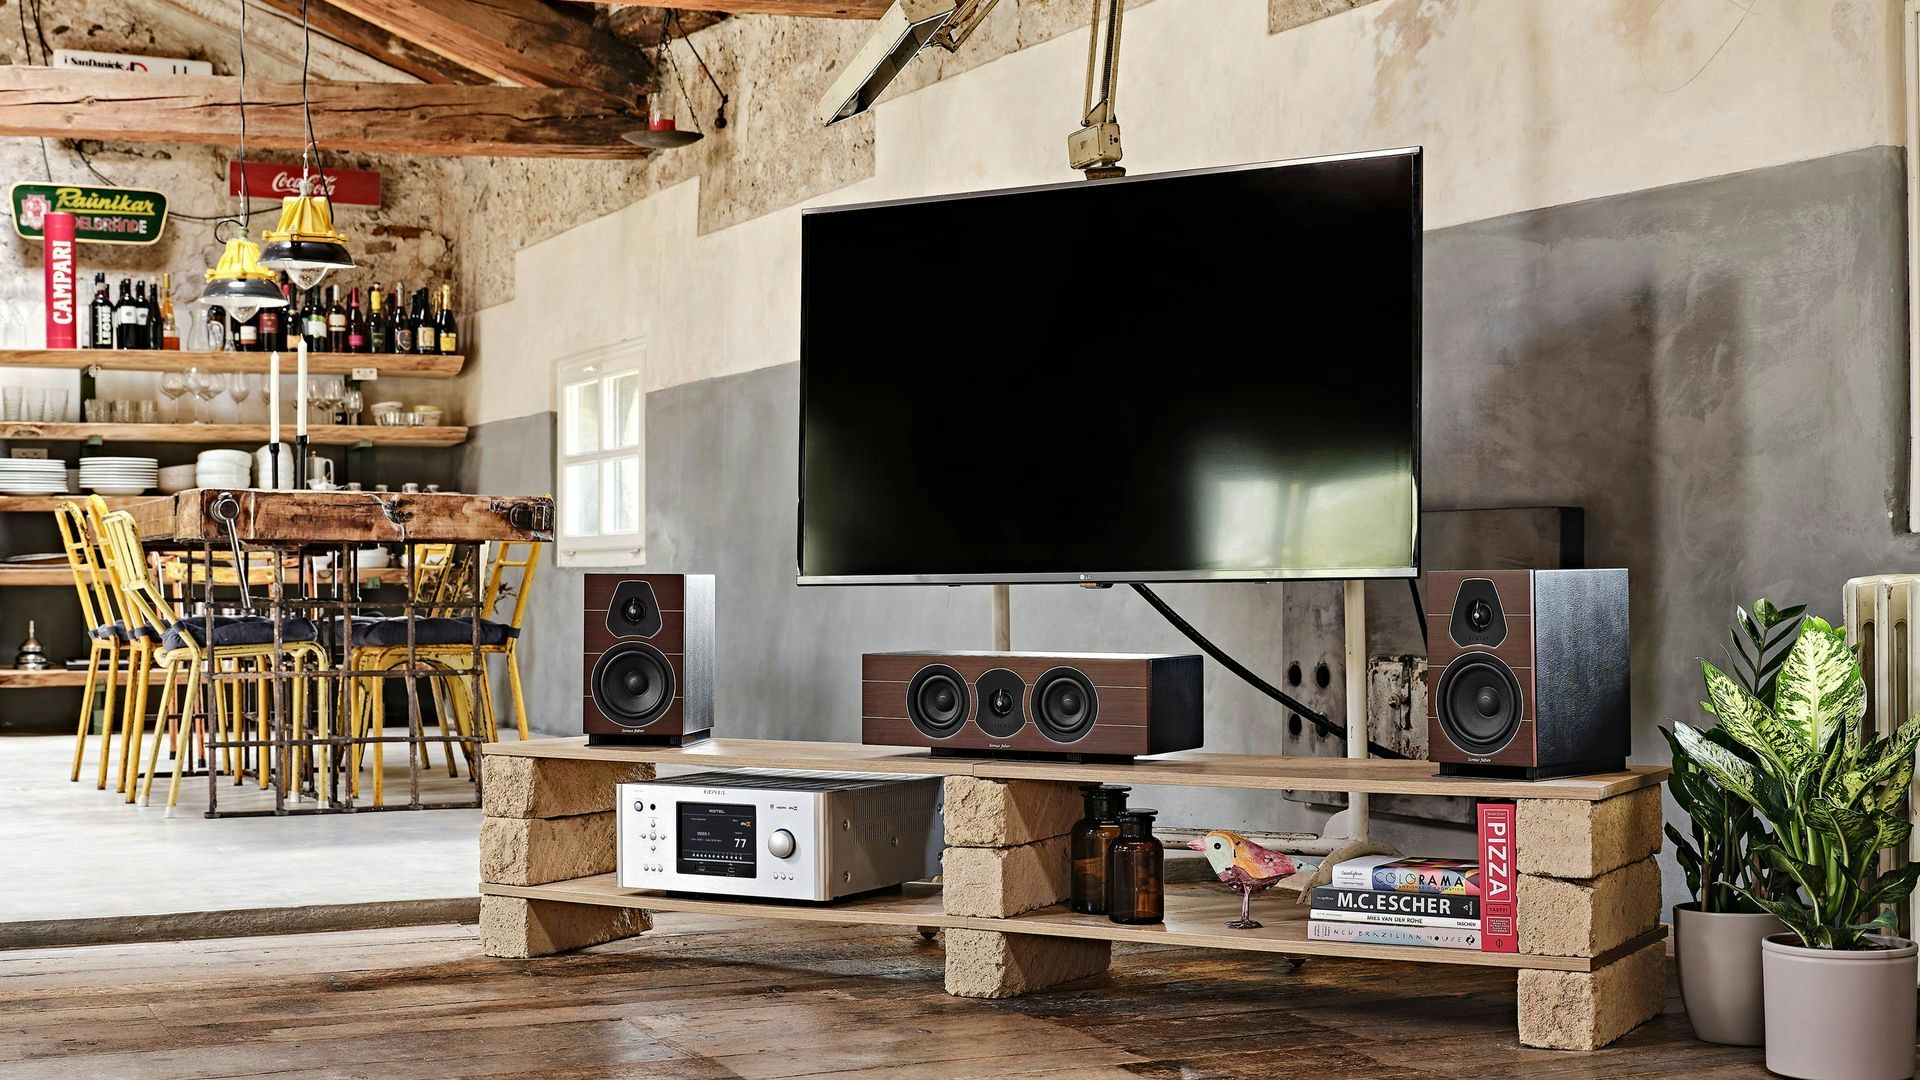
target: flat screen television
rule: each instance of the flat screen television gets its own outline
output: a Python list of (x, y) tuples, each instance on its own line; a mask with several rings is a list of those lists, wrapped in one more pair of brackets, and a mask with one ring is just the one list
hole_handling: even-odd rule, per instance
[(1417, 148), (812, 210), (803, 215), (798, 579), (802, 584), (1108, 582), (1388, 578), (1417, 574), (1420, 459), (1421, 161)]

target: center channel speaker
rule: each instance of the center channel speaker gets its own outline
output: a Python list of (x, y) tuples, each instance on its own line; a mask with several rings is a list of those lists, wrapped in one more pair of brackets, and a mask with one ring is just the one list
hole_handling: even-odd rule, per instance
[(590, 745), (678, 745), (707, 737), (713, 725), (714, 579), (711, 575), (651, 574), (647, 575), (587, 574), (584, 587), (584, 678), (583, 727)]
[(866, 654), (863, 658), (863, 741), (869, 745), (929, 746), (936, 755), (1024, 756), (1086, 760), (1118, 759), (1196, 748), (1204, 743), (1202, 665), (1199, 655), (1074, 655), (992, 652), (900, 652)]
[(1625, 569), (1580, 570), (1435, 571), (1428, 574), (1427, 614), (1429, 650), (1429, 756), (1445, 775), (1495, 776), (1531, 780), (1623, 769), (1631, 747), (1628, 575)]

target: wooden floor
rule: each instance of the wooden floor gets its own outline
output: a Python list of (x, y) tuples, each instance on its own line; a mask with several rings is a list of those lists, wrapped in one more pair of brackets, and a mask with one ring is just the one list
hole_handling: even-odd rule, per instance
[(895, 927), (852, 927), (668, 913), (654, 934), (567, 956), (519, 962), (483, 958), (472, 927), (443, 927), (0, 953), (0, 1080), (110, 1076), (126, 1080), (255, 1076), (403, 1080), (448, 1077), (686, 1080), (793, 1077), (1197, 1078), (1350, 1077), (1385, 1080), (1456, 1076), (1525, 1078), (1763, 1076), (1759, 1052), (1696, 1043), (1678, 1007), (1604, 1052), (1575, 1054), (1520, 1049), (1514, 1035), (1514, 973), (1495, 970), (1316, 958), (1295, 970), (1284, 957), (1121, 944), (1108, 976), (1030, 998), (996, 1002), (951, 999), (942, 992), (941, 946)]

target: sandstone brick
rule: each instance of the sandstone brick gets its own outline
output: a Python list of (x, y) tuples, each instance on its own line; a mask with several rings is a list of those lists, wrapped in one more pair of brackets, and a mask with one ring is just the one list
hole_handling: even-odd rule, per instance
[(1516, 895), (1520, 952), (1536, 955), (1596, 956), (1654, 928), (1660, 919), (1661, 886), (1656, 859), (1647, 858), (1592, 879), (1580, 881), (1525, 875), (1517, 877)]
[(615, 784), (652, 779), (656, 770), (651, 764), (557, 759), (543, 759), (494, 754), (483, 757), (483, 813), (490, 818), (552, 818), (610, 811), (614, 808)]
[(1101, 974), (1109, 966), (1111, 951), (1109, 942), (956, 928), (945, 930), (945, 989), (950, 995), (979, 998), (997, 998), (1014, 996)]
[(943, 854), (942, 871), (943, 898), (946, 915), (1006, 918), (1062, 902), (1070, 896), (1070, 857), (1068, 837), (1060, 836), (1013, 847), (948, 847)]
[(945, 780), (945, 843), (949, 846), (1013, 846), (1064, 834), (1083, 816), (1083, 803), (1077, 783), (1045, 781), (1003, 781), (953, 775)]
[(1663, 845), (1661, 790), (1657, 785), (1601, 801), (1521, 799), (1517, 804), (1516, 823), (1517, 838), (1516, 867), (1519, 873), (1571, 879), (1594, 878), (1658, 853)]
[(554, 954), (639, 934), (652, 927), (648, 913), (636, 909), (553, 902), (487, 895), (481, 897), (480, 932), (484, 954), (491, 957), (526, 958)]
[(1667, 988), (1666, 943), (1658, 940), (1592, 973), (1522, 970), (1517, 983), (1519, 1039), (1526, 1046), (1552, 1049), (1590, 1051), (1606, 1045), (1662, 1012)]
[(616, 818), (612, 812), (550, 819), (506, 818), (483, 818), (480, 842), (480, 879), (490, 883), (527, 886), (611, 872), (616, 868)]

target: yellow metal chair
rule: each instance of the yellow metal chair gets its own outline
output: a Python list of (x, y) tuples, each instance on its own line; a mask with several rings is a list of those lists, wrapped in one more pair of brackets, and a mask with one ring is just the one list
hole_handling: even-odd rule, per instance
[(100, 757), (97, 787), (105, 789), (115, 718), (116, 691), (119, 679), (120, 648), (126, 624), (117, 617), (110, 580), (99, 558), (85, 514), (75, 502), (60, 503), (54, 513), (89, 637), (88, 665), (81, 704), (70, 781), (78, 782), (89, 733), (92, 728), (96, 689), (104, 692), (101, 724)]

